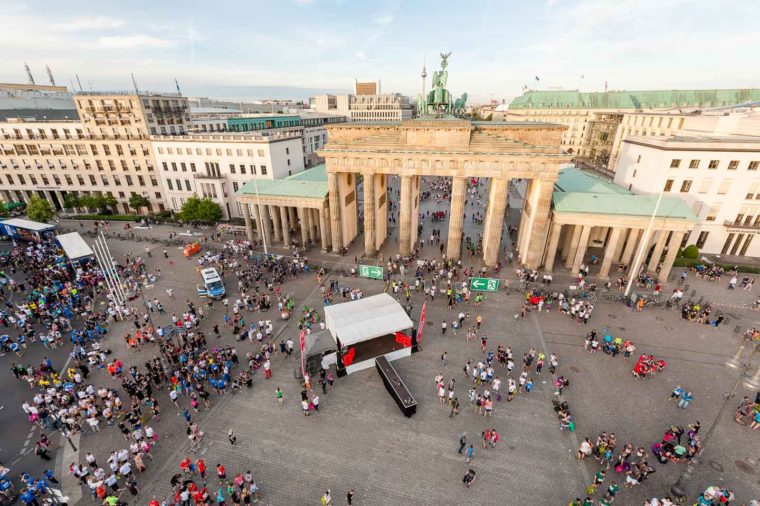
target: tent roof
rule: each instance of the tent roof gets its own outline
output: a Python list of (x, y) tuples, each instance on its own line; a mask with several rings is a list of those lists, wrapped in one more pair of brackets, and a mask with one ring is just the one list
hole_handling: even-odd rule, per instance
[(21, 218), (13, 218), (6, 220), (2, 221), (2, 224), (35, 231), (43, 231), (55, 228), (58, 226), (54, 224), (42, 223), (33, 221)]
[(87, 244), (78, 232), (72, 232), (66, 234), (58, 235), (56, 238), (69, 259), (72, 260), (95, 255), (93, 251)]
[(335, 340), (340, 339), (341, 344), (345, 346), (369, 340), (381, 336), (412, 328), (413, 323), (400, 304), (387, 293), (383, 293), (358, 300), (325, 307), (325, 320), (327, 328)]
[(329, 332), (330, 331), (325, 330), (305, 335), (306, 344), (305, 342), (305, 352), (306, 356), (318, 355), (330, 351), (334, 351), (336, 348), (336, 344)]

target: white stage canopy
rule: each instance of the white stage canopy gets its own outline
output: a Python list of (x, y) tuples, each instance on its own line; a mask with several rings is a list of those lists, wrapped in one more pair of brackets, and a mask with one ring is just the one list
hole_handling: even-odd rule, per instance
[(405, 330), (413, 327), (413, 323), (400, 304), (387, 293), (383, 293), (358, 300), (325, 307), (325, 323), (333, 338), (340, 341), (343, 347), (372, 339), (380, 336)]

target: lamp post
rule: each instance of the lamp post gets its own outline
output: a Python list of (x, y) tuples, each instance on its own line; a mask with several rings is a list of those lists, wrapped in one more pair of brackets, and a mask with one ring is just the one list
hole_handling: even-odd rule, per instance
[(686, 496), (685, 486), (694, 474), (694, 466), (699, 462), (698, 458), (704, 450), (708, 441), (711, 437), (731, 400), (734, 396), (740, 382), (750, 369), (753, 357), (758, 348), (756, 345), (751, 352), (746, 362), (740, 366), (741, 368), (737, 377), (733, 384), (731, 391), (725, 396), (718, 413), (709, 428), (702, 441), (702, 446), (699, 452), (689, 461), (676, 482), (670, 487), (670, 491), (677, 497), (681, 498)]

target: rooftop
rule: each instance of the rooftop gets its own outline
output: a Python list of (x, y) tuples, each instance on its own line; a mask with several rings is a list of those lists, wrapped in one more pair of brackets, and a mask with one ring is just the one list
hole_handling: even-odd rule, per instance
[(262, 195), (267, 196), (324, 199), (328, 193), (328, 186), (325, 166), (321, 164), (283, 179), (258, 179), (249, 181), (238, 191), (236, 195)]
[(687, 150), (692, 149), (703, 150), (710, 149), (729, 150), (734, 149), (738, 151), (755, 151), (760, 150), (760, 136), (734, 135), (686, 135), (688, 136), (676, 135), (678, 136), (660, 137), (638, 136), (628, 137), (622, 141), (625, 142), (670, 150)]
[(604, 92), (555, 91), (530, 91), (514, 99), (510, 104), (509, 109), (557, 108), (580, 109), (665, 109), (713, 107), (726, 106), (760, 100), (760, 89), (743, 89), (681, 90), (612, 91)]
[[(554, 212), (561, 213), (606, 214), (614, 215), (643, 216), (651, 216), (655, 209), (659, 195), (647, 195), (635, 194), (624, 188), (574, 167), (568, 167), (561, 170), (555, 186), (553, 197)], [(660, 218), (668, 218), (698, 221), (697, 217), (680, 197), (663, 196), (656, 216)]]

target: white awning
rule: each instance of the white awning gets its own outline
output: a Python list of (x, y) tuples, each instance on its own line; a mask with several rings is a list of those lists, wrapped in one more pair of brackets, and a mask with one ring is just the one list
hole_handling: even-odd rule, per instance
[(336, 341), (340, 339), (341, 344), (345, 346), (369, 340), (381, 336), (413, 328), (413, 323), (400, 304), (387, 293), (383, 293), (358, 300), (325, 307), (325, 323), (332, 336)]
[(33, 221), (21, 218), (12, 218), (1, 222), (2, 224), (16, 227), (33, 231), (43, 231), (51, 229), (58, 226), (54, 224), (42, 223)]
[(59, 235), (56, 238), (69, 259), (74, 260), (94, 255), (93, 251), (77, 231), (70, 233)]

